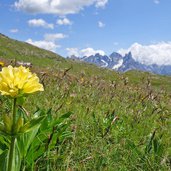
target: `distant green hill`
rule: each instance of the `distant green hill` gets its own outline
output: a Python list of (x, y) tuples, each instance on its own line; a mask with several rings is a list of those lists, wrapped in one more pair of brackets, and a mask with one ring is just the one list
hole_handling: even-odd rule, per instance
[(50, 63), (49, 61), (53, 60), (51, 59), (63, 61), (64, 60), (61, 56), (49, 51), (42, 49), (39, 48), (30, 44), (12, 39), (2, 34), (0, 34), (0, 58), (11, 60), (15, 59), (24, 61), (31, 62), (36, 65), (36, 64), (42, 66), (46, 66), (46, 62)]
[(165, 76), (161, 76), (139, 71), (130, 71), (126, 73), (118, 73), (114, 71), (108, 69), (100, 68), (92, 64), (66, 59), (55, 53), (37, 47), (27, 43), (12, 39), (2, 34), (0, 34), (0, 60), (5, 61), (5, 63), (10, 64), (11, 61), (16, 59), (18, 61), (31, 62), (35, 68), (37, 67), (44, 69), (50, 69), (55, 72), (57, 70), (64, 71), (68, 69), (69, 68), (71, 68), (69, 72), (71, 74), (72, 74), (77, 77), (78, 75), (82, 74), (88, 77), (96, 76), (102, 79), (107, 80), (113, 81), (121, 78), (123, 79), (127, 77), (128, 77), (129, 82), (133, 84), (138, 84), (145, 80), (150, 79), (152, 85), (158, 89), (163, 88), (167, 90), (171, 91), (171, 77)]

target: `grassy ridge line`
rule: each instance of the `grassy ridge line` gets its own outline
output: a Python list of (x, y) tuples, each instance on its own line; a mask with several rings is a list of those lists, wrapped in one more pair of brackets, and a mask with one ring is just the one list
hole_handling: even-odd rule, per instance
[[(65, 59), (58, 55), (52, 52), (42, 49), (39, 48), (30, 44), (12, 39), (11, 39), (4, 35), (0, 34), (0, 57), (5, 59), (12, 60), (16, 58), (16, 60), (20, 60), (33, 63), (33, 65), (42, 66), (51, 65), (53, 62), (52, 58), (53, 59), (60, 61), (64, 61)], [(43, 57), (43, 61), (42, 59)]]
[(20, 61), (31, 62), (36, 68), (36, 66), (43, 69), (48, 67), (54, 70), (65, 70), (66, 68), (70, 68), (72, 65), (72, 69), (70, 72), (75, 74), (79, 74), (81, 70), (85, 71), (87, 75), (94, 75), (99, 72), (101, 74), (102, 74), (104, 70), (106, 74), (109, 71), (98, 68), (94, 65), (83, 63), (66, 59), (57, 54), (37, 47), (30, 44), (12, 39), (7, 37), (7, 36), (0, 34), (0, 59), (4, 61), (7, 61), (7, 63), (10, 63), (10, 61), (15, 59)]
[(87, 76), (88, 77), (96, 76), (101, 78), (101, 79), (113, 81), (120, 77), (124, 79), (128, 76), (128, 81), (135, 85), (138, 84), (142, 84), (143, 81), (148, 79), (150, 80), (153, 87), (159, 90), (162, 88), (170, 92), (171, 92), (171, 77), (167, 76), (161, 76), (138, 71), (130, 71), (126, 73), (122, 74), (113, 71), (108, 69), (100, 68), (92, 64), (83, 63), (78, 61), (69, 60), (64, 58), (59, 55), (54, 53), (37, 47), (24, 42), (18, 41), (10, 38), (2, 34), (0, 34), (0, 60), (5, 61), (5, 63), (9, 64), (11, 60), (15, 59), (19, 61), (31, 62), (33, 64), (34, 68), (41, 69), (42, 71), (46, 69), (52, 72), (55, 72), (59, 70), (65, 71), (66, 69), (71, 68), (70, 73), (78, 77), (80, 73)]

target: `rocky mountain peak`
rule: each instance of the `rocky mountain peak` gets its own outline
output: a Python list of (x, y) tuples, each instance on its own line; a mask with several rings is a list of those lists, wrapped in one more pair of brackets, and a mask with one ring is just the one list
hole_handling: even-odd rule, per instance
[(90, 63), (92, 63), (98, 66), (103, 67), (109, 68), (120, 72), (125, 72), (131, 70), (137, 70), (146, 71), (158, 74), (167, 75), (171, 75), (171, 66), (166, 66), (164, 65), (160, 66), (155, 64), (151, 65), (142, 64), (134, 59), (132, 54), (133, 53), (129, 52), (123, 56), (120, 54), (116, 52), (113, 52), (110, 56), (104, 55), (104, 56), (98, 53), (97, 53), (94, 55), (89, 56), (85, 56), (82, 58), (77, 57), (73, 55), (72, 54), (71, 59), (84, 61)]

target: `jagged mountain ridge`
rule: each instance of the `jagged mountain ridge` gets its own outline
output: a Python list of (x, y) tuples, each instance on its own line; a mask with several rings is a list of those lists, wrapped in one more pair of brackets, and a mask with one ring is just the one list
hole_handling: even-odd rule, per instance
[(171, 65), (159, 65), (155, 64), (149, 65), (143, 64), (139, 62), (134, 59), (131, 52), (130, 52), (124, 56), (121, 55), (121, 54), (114, 52), (109, 56), (105, 55), (103, 56), (98, 53), (94, 55), (90, 56), (85, 56), (81, 58), (73, 55), (70, 58), (74, 60), (78, 60), (94, 64), (101, 67), (105, 67), (110, 69), (115, 70), (119, 72), (125, 72), (131, 70), (136, 70), (145, 71), (157, 74), (164, 75), (171, 75)]

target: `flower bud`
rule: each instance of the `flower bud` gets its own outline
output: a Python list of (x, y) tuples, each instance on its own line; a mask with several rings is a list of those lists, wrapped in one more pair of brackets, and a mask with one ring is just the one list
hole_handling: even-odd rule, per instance
[(12, 126), (12, 121), (11, 117), (6, 114), (3, 115), (4, 131), (9, 134), (10, 132), (11, 134)]

